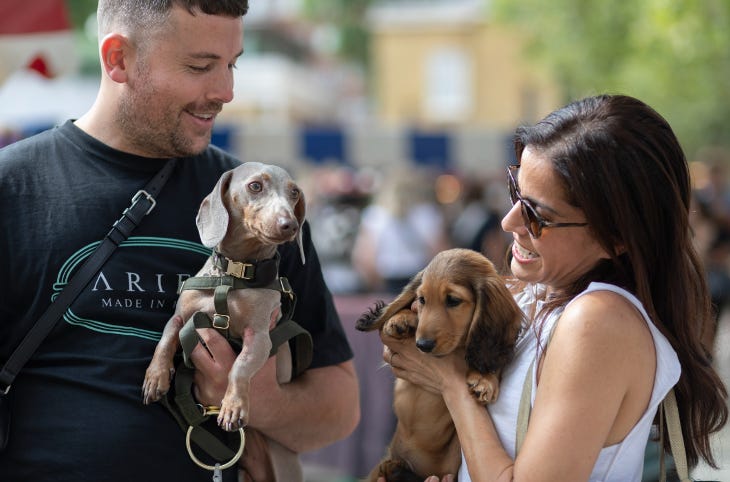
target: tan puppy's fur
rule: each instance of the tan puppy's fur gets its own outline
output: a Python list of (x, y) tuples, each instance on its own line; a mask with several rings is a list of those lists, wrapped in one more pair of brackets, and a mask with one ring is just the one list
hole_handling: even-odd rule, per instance
[[(285, 170), (276, 166), (249, 162), (223, 174), (212, 192), (203, 200), (196, 220), (201, 239), (205, 246), (213, 248), (230, 260), (242, 262), (260, 261), (273, 258), (280, 243), (298, 240), (301, 249), (301, 229), (305, 215), (305, 200), (300, 190)], [(234, 431), (248, 423), (250, 380), (266, 361), (272, 346), (268, 330), (280, 313), (280, 291), (263, 288), (248, 288), (229, 291), (228, 306), (230, 317), (230, 332), (243, 339), (243, 347), (229, 374), (227, 390), (221, 404), (218, 424), (225, 430)], [(147, 370), (143, 387), (144, 403), (159, 400), (169, 389), (174, 370), (173, 357), (180, 347), (179, 334), (182, 324), (173, 316), (166, 326)], [(215, 312), (212, 290), (184, 290), (179, 297), (175, 312), (185, 323), (196, 311), (203, 311), (212, 316)], [(215, 266), (211, 256), (196, 276), (220, 276), (224, 274), (221, 269)]]
[[(412, 337), (421, 351), (438, 357), (463, 350), (469, 368), (465, 378), (471, 392), (480, 403), (486, 404), (498, 399), (500, 372), (510, 359), (521, 327), (521, 311), (491, 262), (481, 254), (468, 249), (450, 249), (437, 254), (425, 269), (416, 275), (393, 302), (386, 306), (381, 302), (357, 321), (357, 330), (366, 331), (378, 329), (392, 337), (403, 339)], [(428, 392), (404, 379), (396, 379), (394, 391), (394, 410), (398, 420), (396, 430), (386, 456), (369, 476), (368, 481), (376, 481), (379, 476), (385, 476), (388, 482), (407, 481), (422, 481), (429, 475), (457, 474), (460, 463), (460, 446), (452, 419), (441, 396)]]

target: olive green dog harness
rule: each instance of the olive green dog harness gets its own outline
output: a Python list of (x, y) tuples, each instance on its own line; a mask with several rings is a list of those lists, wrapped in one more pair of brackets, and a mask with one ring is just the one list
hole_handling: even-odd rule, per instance
[(273, 355), (283, 343), (290, 342), (292, 362), (292, 379), (301, 374), (311, 364), (313, 345), (310, 333), (292, 320), (296, 299), (287, 278), (278, 276), (279, 254), (270, 259), (256, 262), (234, 262), (215, 252), (213, 256), (214, 265), (226, 274), (219, 276), (190, 277), (179, 285), (178, 293), (191, 289), (213, 291), (215, 313), (212, 317), (205, 312), (196, 312), (185, 323), (179, 333), (183, 354), (183, 361), (179, 363), (175, 373), (174, 390), (161, 400), (185, 432), (191, 427), (196, 428), (190, 434), (192, 441), (217, 461), (230, 459), (236, 451), (230, 448), (230, 434), (223, 431), (224, 441), (214, 435), (210, 430), (218, 427), (212, 423), (206, 424), (210, 417), (193, 398), (192, 391), (194, 367), (191, 360), (192, 351), (201, 340), (196, 330), (203, 328), (214, 328), (225, 337), (238, 352), (243, 342), (238, 335), (230, 332), (230, 318), (228, 306), (228, 293), (232, 290), (252, 288), (275, 290), (281, 292), (281, 315), (275, 326), (270, 331), (272, 346), (269, 356)]

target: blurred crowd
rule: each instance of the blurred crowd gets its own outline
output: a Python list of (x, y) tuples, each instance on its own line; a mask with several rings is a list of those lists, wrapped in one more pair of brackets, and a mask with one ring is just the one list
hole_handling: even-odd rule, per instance
[(302, 183), (308, 196), (308, 217), (313, 227), (313, 235), (330, 287), (334, 293), (383, 292), (395, 293), (439, 251), (453, 247), (470, 248), (484, 252), (500, 269), (504, 268), (510, 238), (501, 230), (500, 220), (509, 207), (505, 178), (501, 174), (478, 176), (447, 173), (424, 166), (397, 167), (386, 169), (359, 169), (338, 165), (318, 167), (308, 172)]

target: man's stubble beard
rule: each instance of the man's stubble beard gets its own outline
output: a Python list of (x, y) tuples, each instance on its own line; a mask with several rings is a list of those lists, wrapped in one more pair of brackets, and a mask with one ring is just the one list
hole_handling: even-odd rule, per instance
[(154, 86), (144, 62), (140, 62), (138, 69), (139, 75), (131, 89), (127, 89), (127, 94), (120, 99), (116, 116), (116, 120), (127, 143), (137, 152), (149, 157), (161, 158), (184, 157), (198, 154), (206, 148), (210, 141), (211, 134), (207, 135), (207, 140), (202, 148), (195, 148), (194, 141), (183, 134), (183, 129), (179, 126), (180, 112), (174, 112), (172, 107), (160, 104), (158, 90)]

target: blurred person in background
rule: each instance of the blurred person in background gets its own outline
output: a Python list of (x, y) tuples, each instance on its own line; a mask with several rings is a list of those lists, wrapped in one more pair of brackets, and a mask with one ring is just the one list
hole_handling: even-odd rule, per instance
[(383, 185), (376, 195), (374, 201), (363, 210), (352, 253), (352, 263), (370, 290), (381, 290), (393, 294), (398, 294), (412, 276), (425, 267), (435, 254), (450, 246), (443, 214), (433, 196), (433, 187), (426, 174), (411, 170), (395, 170), (387, 174)]
[[(507, 181), (513, 207), (502, 220), (502, 228), (513, 235), (510, 286), (526, 317), (513, 359), (502, 374), (499, 398), (485, 408), (474, 399), (466, 382), (466, 364), (463, 354), (435, 357), (419, 352), (414, 344), (384, 336), (384, 360), (390, 363), (395, 375), (442, 395), (456, 426), (462, 449), (462, 463), (458, 476), (459, 482), (507, 480), (640, 482), (645, 450), (661, 402), (672, 388), (676, 395), (689, 467), (695, 466), (700, 458), (715, 466), (709, 437), (728, 422), (727, 390), (711, 364), (710, 355), (701, 340), (704, 327), (715, 322), (703, 265), (693, 245), (689, 218), (691, 187), (687, 160), (670, 126), (656, 111), (637, 99), (619, 95), (603, 95), (576, 101), (554, 112), (534, 126), (518, 128), (514, 144), (518, 165), (508, 168)], [(523, 397), (526, 429), (517, 431)]]
[[(129, 0), (100, 0), (98, 10), (102, 78), (97, 98), (91, 109), (79, 119), (0, 149), (0, 209), (3, 213), (0, 250), (11, 255), (0, 257), (0, 362), (4, 362), (49, 305), (66, 266), (105, 235), (135, 194), (173, 157), (178, 160), (153, 209), (133, 234), (139, 244), (121, 245), (83, 291), (16, 378), (8, 394), (12, 421), (8, 447), (0, 453), (0, 478), (5, 482), (193, 481), (210, 480), (211, 473), (194, 464), (185, 449), (185, 434), (162, 405), (143, 406), (141, 384), (161, 332), (174, 310), (178, 281), (196, 273), (209, 255), (202, 248), (194, 220), (202, 199), (210, 192), (222, 173), (235, 167), (240, 161), (209, 144), (216, 115), (233, 97), (233, 69), (243, 50), (243, 16), (249, 7), (246, 0), (200, 0), (156, 2)], [(275, 356), (252, 379), (250, 415), (242, 480), (272, 480), (266, 458), (253, 465), (253, 458), (266, 453), (266, 442), (257, 431), (297, 453), (317, 449), (349, 435), (359, 421), (358, 385), (349, 346), (320, 269), (307, 222), (303, 226), (304, 266), (295, 242), (280, 247), (280, 274), (288, 278), (298, 298), (293, 318), (311, 333), (315, 345), (311, 367), (289, 384), (277, 384)], [(212, 329), (199, 332), (208, 352), (198, 343), (192, 356), (196, 369), (194, 393), (200, 405), (220, 406), (235, 353), (225, 339)], [(223, 472), (223, 480), (238, 481), (236, 466)]]

